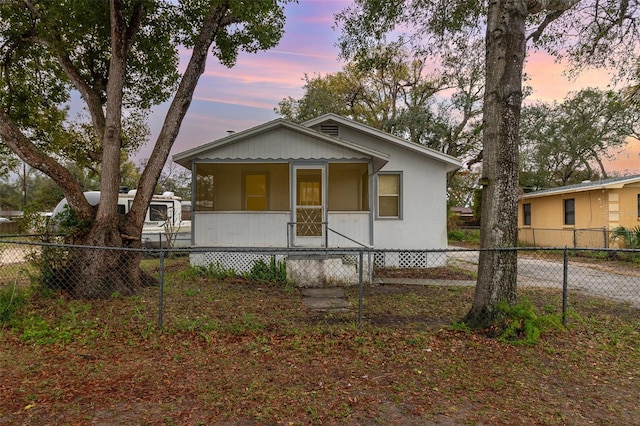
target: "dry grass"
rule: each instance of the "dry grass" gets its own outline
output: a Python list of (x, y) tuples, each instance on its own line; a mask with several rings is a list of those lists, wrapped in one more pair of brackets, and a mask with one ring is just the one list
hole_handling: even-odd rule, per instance
[[(450, 326), (465, 313), (474, 295), (471, 287), (394, 286), (369, 286), (365, 289), (363, 326), (357, 327), (357, 289), (348, 289), (347, 294), (354, 308), (346, 313), (313, 312), (305, 308), (298, 289), (236, 279), (210, 280), (189, 273), (184, 258), (168, 261), (163, 331), (158, 329), (157, 288), (148, 288), (139, 296), (101, 301), (70, 301), (59, 295), (32, 295), (0, 329), (0, 424), (214, 424), (237, 425), (268, 424), (587, 424), (635, 424), (640, 417), (639, 314), (629, 306), (572, 294), (572, 307), (579, 315), (571, 317), (568, 330), (557, 330), (545, 335), (537, 346), (515, 346)], [(549, 290), (527, 290), (526, 294), (541, 310), (558, 312), (561, 296)], [(154, 270), (153, 260), (146, 265)]]

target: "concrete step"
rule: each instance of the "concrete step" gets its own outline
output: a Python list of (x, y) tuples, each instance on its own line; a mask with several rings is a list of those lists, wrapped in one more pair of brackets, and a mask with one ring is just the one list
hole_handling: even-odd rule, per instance
[(350, 311), (351, 305), (346, 299), (343, 288), (335, 287), (327, 287), (325, 288), (306, 288), (302, 290), (303, 300), (304, 305), (310, 309), (318, 311), (326, 311), (341, 312)]

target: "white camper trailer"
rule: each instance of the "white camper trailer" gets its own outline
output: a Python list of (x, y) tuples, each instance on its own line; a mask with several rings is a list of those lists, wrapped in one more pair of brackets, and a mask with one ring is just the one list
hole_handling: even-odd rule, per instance
[[(185, 247), (191, 245), (191, 220), (182, 220), (182, 202), (180, 197), (176, 197), (173, 192), (164, 192), (163, 194), (153, 195), (152, 200), (147, 210), (142, 235), (142, 244), (147, 248), (170, 247)], [(132, 190), (126, 193), (119, 194), (118, 201), (118, 214), (128, 214), (136, 192)], [(90, 204), (95, 207), (100, 201), (100, 191), (89, 191), (84, 194)], [(67, 205), (67, 199), (62, 199), (54, 209), (52, 215), (53, 219), (64, 210)], [(170, 240), (172, 244), (167, 244)]]

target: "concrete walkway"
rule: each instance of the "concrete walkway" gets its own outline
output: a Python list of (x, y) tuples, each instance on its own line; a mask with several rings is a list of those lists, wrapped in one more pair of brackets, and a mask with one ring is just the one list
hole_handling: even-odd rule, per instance
[(304, 305), (310, 309), (317, 311), (345, 312), (350, 310), (351, 304), (347, 301), (343, 288), (339, 287), (327, 287), (325, 288), (308, 288), (302, 289), (303, 301)]

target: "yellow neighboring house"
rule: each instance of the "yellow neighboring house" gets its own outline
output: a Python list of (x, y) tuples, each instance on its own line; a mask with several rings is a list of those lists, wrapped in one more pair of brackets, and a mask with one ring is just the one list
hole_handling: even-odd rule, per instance
[(630, 229), (640, 226), (640, 174), (626, 177), (606, 179), (599, 181), (587, 181), (577, 184), (523, 194), (519, 199), (518, 213), (519, 240), (526, 245), (553, 247), (593, 247), (598, 248), (616, 246), (620, 246), (621, 241), (611, 241), (610, 235), (612, 230), (620, 226)]

